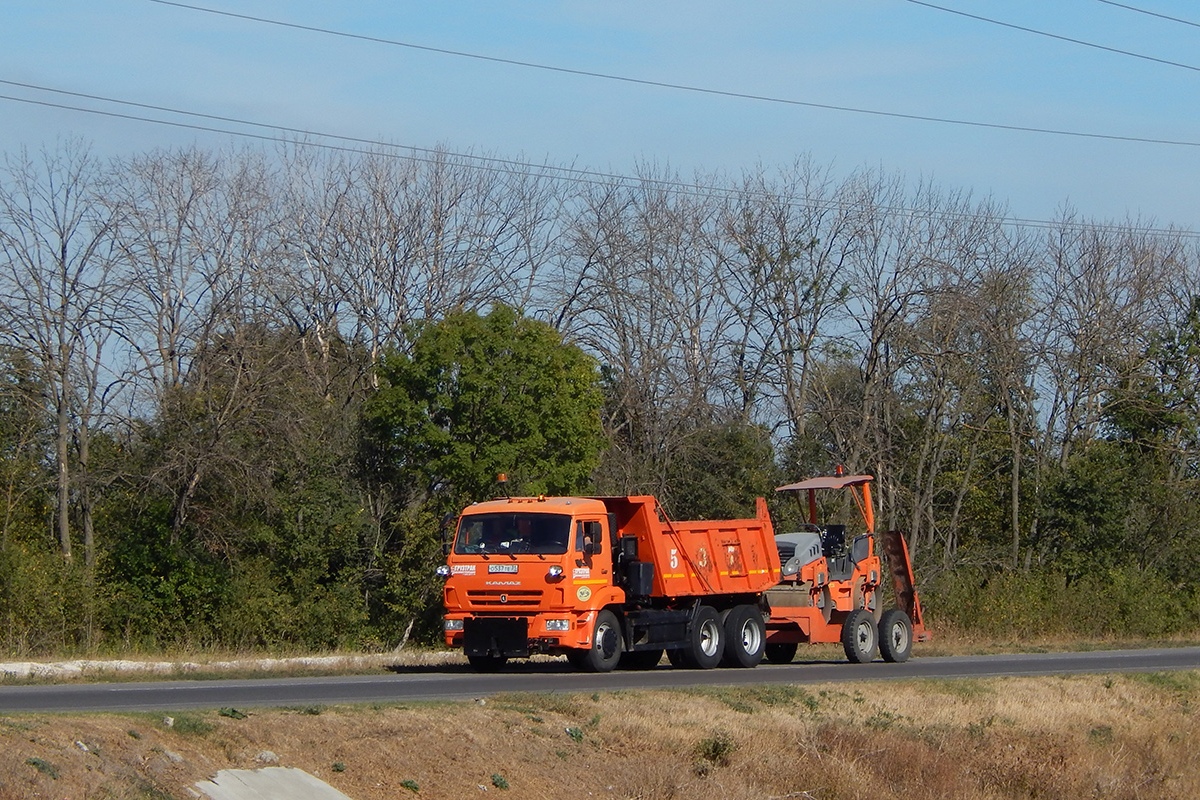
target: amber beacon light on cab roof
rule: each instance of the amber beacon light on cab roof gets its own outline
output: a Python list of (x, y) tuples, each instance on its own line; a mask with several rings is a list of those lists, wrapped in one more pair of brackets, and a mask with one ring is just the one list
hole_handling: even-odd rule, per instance
[[(462, 511), (452, 537), (447, 534), (444, 592), (446, 645), (463, 649), (472, 666), (485, 672), (501, 668), (508, 660), (540, 653), (565, 656), (575, 668), (595, 672), (656, 667), (665, 653), (672, 666), (693, 668), (754, 667), (765, 658), (774, 663), (792, 662), (800, 643), (840, 642), (851, 662), (908, 660), (913, 642), (929, 640), (904, 537), (899, 531), (875, 534), (869, 475), (846, 475), (838, 473), (779, 487), (778, 492), (795, 492), (808, 519), (798, 531), (775, 534), (764, 498), (757, 498), (754, 519), (671, 521), (653, 497), (506, 497), (470, 505)], [(851, 498), (860, 518), (848, 541), (847, 525), (818, 522), (818, 493), (843, 492)], [(876, 546), (884, 553), (897, 606), (883, 611), (880, 594), (885, 570)]]

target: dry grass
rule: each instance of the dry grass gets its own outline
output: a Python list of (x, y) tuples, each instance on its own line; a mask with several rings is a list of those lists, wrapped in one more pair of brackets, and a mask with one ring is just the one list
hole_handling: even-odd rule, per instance
[(176, 714), (173, 727), (164, 727), (161, 715), (0, 715), (0, 798), (186, 798), (190, 786), (222, 769), (261, 767), (264, 750), (278, 754), (279, 765), (303, 768), (358, 800), (401, 797), (456, 798), (497, 791), (519, 798), (589, 797), (662, 799), (810, 798), (817, 800), (945, 798), (1180, 798), (1200, 794), (1200, 723), (1195, 712), (1200, 696), (1200, 672), (1133, 676), (894, 682), (580, 695), (513, 694), (478, 703), (262, 710), (243, 718), (213, 712)]
[(935, 632), (935, 637), (932, 642), (916, 644), (913, 655), (926, 657), (937, 656), (980, 655), (1010, 653), (1081, 651), (1193, 646), (1200, 644), (1194, 633), (1155, 638), (1141, 638), (1129, 636), (1101, 638), (1065, 638), (1061, 636), (1045, 635), (1041, 637), (1025, 636), (1019, 639), (1005, 640), (981, 636), (974, 629), (957, 629), (940, 623)]

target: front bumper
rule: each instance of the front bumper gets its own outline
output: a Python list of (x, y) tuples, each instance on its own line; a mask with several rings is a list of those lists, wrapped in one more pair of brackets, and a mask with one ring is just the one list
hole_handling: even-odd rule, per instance
[(518, 657), (525, 657), (534, 653), (559, 653), (565, 650), (590, 647), (595, 611), (581, 612), (547, 612), (531, 615), (476, 615), (454, 614), (445, 616), (447, 621), (461, 621), (461, 629), (455, 630), (446, 628), (444, 641), (449, 648), (463, 648), (467, 655)]

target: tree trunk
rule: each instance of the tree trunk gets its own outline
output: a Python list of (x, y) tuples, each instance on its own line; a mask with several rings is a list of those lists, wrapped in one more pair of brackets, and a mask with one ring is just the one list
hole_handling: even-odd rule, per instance
[[(56, 521), (61, 554), (67, 560), (72, 559), (70, 529), (70, 483), (69, 454), (70, 434), (69, 415), (65, 396), (60, 396), (56, 412), (56, 457), (57, 479), (57, 498)], [(65, 395), (66, 389), (64, 385), (60, 390)]]

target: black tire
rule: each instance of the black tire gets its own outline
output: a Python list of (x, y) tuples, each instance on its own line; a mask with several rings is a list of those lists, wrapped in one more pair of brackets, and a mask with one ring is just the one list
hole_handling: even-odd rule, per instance
[(622, 652), (622, 637), (620, 625), (616, 617), (612, 612), (606, 610), (598, 613), (593, 631), (592, 646), (581, 659), (584, 671), (597, 673), (608, 672), (615, 669), (620, 660)]
[(911, 621), (907, 614), (901, 609), (891, 609), (883, 613), (879, 627), (879, 648), (882, 658), (886, 661), (892, 663), (899, 663), (907, 661), (910, 656), (913, 642), (912, 627)]
[(494, 673), (503, 668), (507, 661), (507, 658), (503, 656), (481, 655), (467, 656), (470, 666), (478, 672)]
[(670, 649), (666, 651), (668, 661), (673, 668), (685, 668), (689, 665), (686, 662), (686, 649), (680, 648), (675, 649)]
[(626, 652), (621, 655), (618, 668), (624, 670), (648, 670), (656, 668), (663, 656), (663, 649), (635, 651)]
[(589, 651), (581, 649), (569, 649), (565, 654), (568, 662), (575, 670), (582, 671), (585, 669), (585, 659), (587, 658)]
[(686, 667), (696, 669), (711, 669), (719, 665), (724, 654), (724, 629), (718, 612), (710, 606), (700, 606), (689, 637), (689, 647), (683, 650), (683, 663)]
[(878, 646), (878, 630), (872, 613), (865, 609), (858, 609), (851, 612), (843, 623), (841, 639), (846, 656), (852, 663), (866, 663), (874, 660)]
[(766, 634), (761, 612), (757, 607), (750, 605), (740, 605), (730, 610), (724, 619), (724, 630), (725, 640), (722, 664), (729, 667), (746, 668), (753, 668), (763, 661)]
[(798, 644), (793, 642), (787, 642), (785, 643), (767, 643), (765, 646), (765, 656), (767, 661), (773, 664), (790, 664), (795, 658), (798, 648)]

